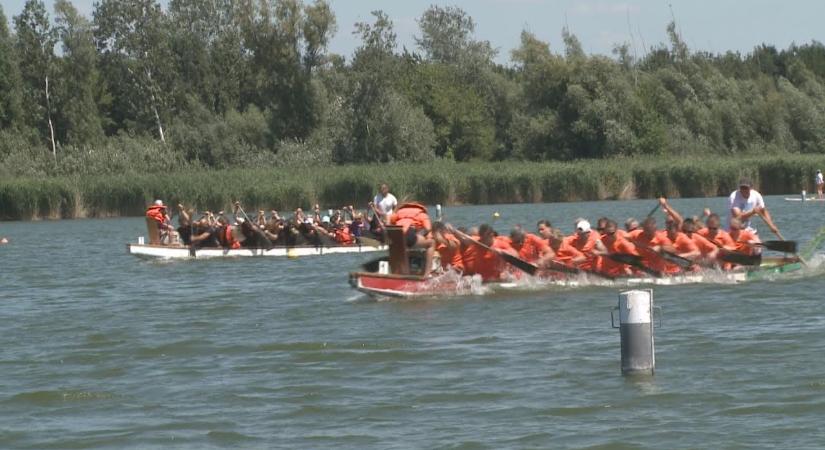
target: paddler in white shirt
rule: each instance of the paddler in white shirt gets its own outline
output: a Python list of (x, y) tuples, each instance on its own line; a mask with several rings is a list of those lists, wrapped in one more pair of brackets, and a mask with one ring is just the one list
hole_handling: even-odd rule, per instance
[(762, 195), (754, 189), (751, 181), (747, 179), (741, 179), (739, 185), (739, 189), (731, 193), (729, 197), (729, 229), (731, 220), (736, 217), (741, 223), (743, 228), (754, 233), (758, 232), (751, 224), (751, 218), (755, 215), (762, 217), (766, 224), (776, 236), (783, 240), (785, 240), (773, 222), (770, 214), (766, 208)]
[(375, 196), (374, 200), (370, 205), (382, 223), (387, 223), (390, 217), (394, 212), (398, 205), (397, 199), (390, 191), (388, 184), (382, 183), (379, 189), (379, 194)]

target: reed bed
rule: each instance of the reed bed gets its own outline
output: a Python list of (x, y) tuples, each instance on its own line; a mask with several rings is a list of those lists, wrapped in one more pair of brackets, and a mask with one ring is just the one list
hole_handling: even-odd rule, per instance
[(825, 167), (825, 155), (790, 155), (696, 160), (680, 159), (629, 159), (593, 160), (564, 163), (527, 163), (523, 162), (477, 163), (436, 162), (423, 164), (365, 165), (310, 168), (274, 168), (189, 171), (179, 173), (157, 174), (90, 175), (49, 178), (12, 178), (0, 180), (0, 220), (19, 220), (140, 215), (153, 199), (161, 198), (170, 204), (182, 203), (200, 210), (229, 210), (234, 199), (241, 201), (247, 210), (309, 208), (317, 202), (325, 209), (351, 204), (364, 209), (381, 182), (388, 182), (398, 197), (427, 203), (458, 204), (553, 202), (656, 197), (700, 197), (725, 195), (734, 190), (740, 177), (750, 177), (764, 194), (798, 193), (802, 189), (811, 190), (815, 169)]

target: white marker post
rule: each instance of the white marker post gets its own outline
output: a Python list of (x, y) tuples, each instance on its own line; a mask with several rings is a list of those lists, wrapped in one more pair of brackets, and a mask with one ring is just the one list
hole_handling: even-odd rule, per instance
[[(619, 326), (621, 339), (621, 370), (624, 375), (653, 375), (655, 367), (655, 361), (653, 311), (653, 291), (649, 290), (632, 290), (619, 293), (618, 307), (620, 322)], [(614, 322), (612, 313), (610, 321)], [(612, 327), (616, 328), (615, 322)]]

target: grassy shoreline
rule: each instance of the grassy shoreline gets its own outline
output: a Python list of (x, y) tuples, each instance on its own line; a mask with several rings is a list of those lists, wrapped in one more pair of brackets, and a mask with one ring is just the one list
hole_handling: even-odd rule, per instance
[(163, 174), (83, 175), (48, 178), (13, 178), (0, 180), (0, 220), (28, 220), (142, 215), (146, 205), (158, 197), (172, 204), (180, 202), (198, 209), (229, 210), (232, 201), (238, 199), (250, 210), (274, 208), (285, 211), (318, 203), (325, 209), (350, 204), (365, 206), (381, 182), (388, 181), (397, 197), (447, 205), (466, 204), (580, 201), (614, 199), (648, 198), (663, 195), (670, 197), (704, 197), (726, 195), (734, 189), (740, 176), (751, 177), (763, 194), (797, 193), (803, 188), (810, 191), (815, 170), (825, 167), (825, 155), (789, 155), (762, 157), (646, 160), (640, 159), (589, 160), (566, 163), (525, 163), (521, 162), (477, 163), (438, 162), (421, 164), (366, 165), (284, 169), (278, 168), (211, 170)]

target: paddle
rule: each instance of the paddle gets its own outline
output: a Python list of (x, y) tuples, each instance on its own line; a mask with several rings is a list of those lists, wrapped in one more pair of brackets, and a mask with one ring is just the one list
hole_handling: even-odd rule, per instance
[(650, 217), (657, 212), (661, 205), (661, 204), (657, 202), (657, 203), (654, 207), (647, 215), (646, 217)]
[(757, 213), (763, 220), (769, 228), (780, 240), (785, 241), (785, 239), (779, 231), (775, 224), (773, 222), (770, 213), (765, 208), (761, 208)]
[(652, 248), (648, 246), (641, 244), (636, 243), (636, 245), (659, 255), (664, 259), (673, 264), (677, 265), (682, 268), (685, 269), (691, 268), (694, 264), (694, 262), (688, 259), (671, 252), (663, 250), (657, 252)]
[(642, 258), (640, 256), (623, 253), (612, 253), (605, 256), (615, 261), (635, 267), (644, 272), (657, 278), (660, 278), (664, 275), (660, 272), (647, 266), (642, 262)]
[(732, 252), (720, 252), (717, 258), (725, 262), (746, 266), (757, 266), (761, 264), (762, 259), (761, 255), (749, 255), (740, 253)]
[(477, 240), (473, 239), (468, 235), (450, 227), (450, 231), (468, 241), (476, 245), (494, 253), (508, 263), (533, 276), (539, 268), (535, 265), (529, 262), (508, 253), (501, 252)]
[(545, 269), (556, 272), (571, 274), (591, 274), (598, 277), (610, 280), (615, 280), (616, 277), (611, 276), (600, 272), (573, 267), (551, 260), (545, 262), (546, 266)]
[(256, 224), (252, 222), (241, 206), (239, 202), (235, 202), (235, 205), (245, 218), (246, 222), (250, 224), (251, 228), (256, 234), (256, 235), (266, 243), (265, 246), (266, 250), (271, 250), (274, 246), (265, 234)]
[(754, 245), (766, 248), (770, 250), (787, 253), (797, 253), (797, 241), (766, 241), (759, 243), (754, 244)]

